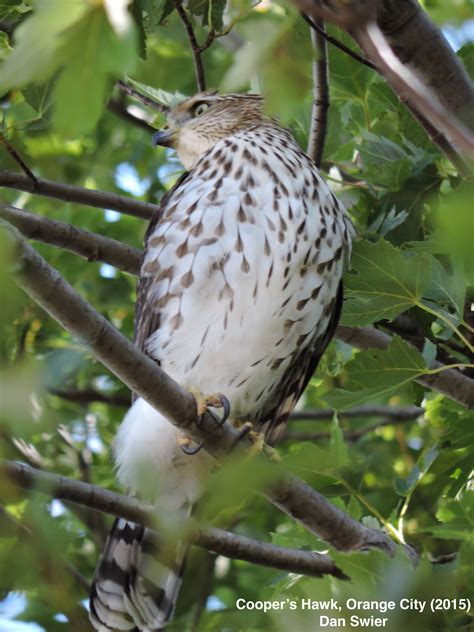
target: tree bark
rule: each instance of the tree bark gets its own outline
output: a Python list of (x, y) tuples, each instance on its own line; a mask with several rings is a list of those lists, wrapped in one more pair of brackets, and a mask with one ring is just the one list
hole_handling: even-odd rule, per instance
[(417, 0), (377, 0), (377, 22), (393, 51), (402, 63), (408, 65), (439, 99), (442, 105), (472, 129), (474, 128), (474, 85), (460, 59), (454, 52), (440, 29), (423, 10)]
[[(81, 506), (145, 525), (156, 529), (158, 516), (154, 507), (143, 503), (133, 498), (86, 483), (33, 468), (25, 464), (8, 461), (0, 461), (0, 472), (3, 480), (7, 480), (24, 489), (30, 489), (46, 494), (50, 497), (75, 503)], [(189, 541), (220, 555), (290, 572), (312, 576), (321, 576), (329, 574), (341, 579), (348, 579), (327, 555), (313, 552), (286, 548), (271, 544), (264, 543), (255, 539), (238, 535), (213, 527), (201, 527), (190, 519), (189, 524), (184, 525), (183, 533)]]
[(0, 202), (0, 217), (18, 228), (28, 238), (58, 247), (84, 258), (89, 261), (101, 261), (131, 274), (138, 274), (142, 255), (141, 251), (116, 240), (58, 221), (36, 215)]

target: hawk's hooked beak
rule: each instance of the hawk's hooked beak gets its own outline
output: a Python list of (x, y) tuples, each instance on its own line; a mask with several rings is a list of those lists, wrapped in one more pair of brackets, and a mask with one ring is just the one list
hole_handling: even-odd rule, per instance
[(152, 138), (152, 144), (154, 147), (159, 146), (169, 147), (173, 147), (173, 142), (175, 138), (176, 132), (173, 130), (167, 129), (163, 129), (165, 130), (160, 130), (155, 133)]

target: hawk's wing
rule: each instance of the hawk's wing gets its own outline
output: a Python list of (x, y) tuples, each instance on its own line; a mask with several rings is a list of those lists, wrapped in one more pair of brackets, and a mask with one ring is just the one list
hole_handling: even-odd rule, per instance
[(274, 444), (280, 440), (286, 428), (287, 421), (293, 409), (315, 371), (328, 345), (333, 337), (340, 318), (343, 300), (343, 286), (341, 281), (332, 310), (331, 317), (325, 332), (310, 345), (295, 353), (293, 358), (278, 386), (275, 390), (276, 395), (263, 405), (258, 422), (260, 431), (264, 433), (267, 443)]
[[(154, 282), (154, 275), (145, 275), (141, 269), (139, 276), (137, 288), (137, 298), (135, 312), (135, 323), (134, 342), (140, 349), (146, 353), (146, 341), (150, 335), (157, 331), (160, 325), (160, 312), (148, 299), (149, 295), (149, 291)], [(180, 177), (172, 188), (163, 196), (157, 209), (151, 219), (145, 235), (145, 246), (143, 257), (146, 255), (148, 239), (154, 231), (157, 224), (163, 215), (170, 198), (177, 189), (182, 185), (190, 173), (185, 171)]]

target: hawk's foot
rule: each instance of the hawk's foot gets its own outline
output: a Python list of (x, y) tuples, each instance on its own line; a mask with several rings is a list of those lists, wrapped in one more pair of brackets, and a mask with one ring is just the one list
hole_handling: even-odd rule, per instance
[(254, 431), (249, 431), (249, 437), (252, 441), (252, 445), (247, 449), (248, 456), (256, 456), (262, 452), (264, 448), (265, 444), (265, 434)]
[(190, 447), (194, 440), (183, 432), (179, 432), (177, 440), (178, 445), (185, 455), (191, 456), (198, 453), (204, 446), (204, 442), (198, 444), (194, 447)]
[(254, 456), (264, 452), (271, 459), (280, 462), (281, 458), (278, 452), (273, 448), (265, 444), (265, 437), (264, 433), (254, 431), (252, 422), (244, 422), (241, 420), (233, 419), (232, 424), (236, 429), (240, 429), (239, 435), (235, 439), (233, 446), (234, 447), (240, 442), (242, 438), (248, 435), (253, 445), (247, 448), (247, 454), (250, 456)]
[[(228, 399), (221, 393), (216, 393), (208, 395), (204, 395), (199, 389), (193, 387), (188, 390), (194, 397), (196, 401), (198, 420), (197, 425), (199, 426), (201, 420), (205, 413), (209, 412), (216, 422), (218, 426), (222, 426), (228, 419), (230, 412), (230, 404)], [(223, 414), (221, 418), (217, 417), (209, 408), (223, 409)]]

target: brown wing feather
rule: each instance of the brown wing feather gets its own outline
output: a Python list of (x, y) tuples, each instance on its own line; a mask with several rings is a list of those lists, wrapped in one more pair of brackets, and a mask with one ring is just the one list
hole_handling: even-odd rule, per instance
[[(149, 292), (153, 285), (154, 281), (154, 277), (146, 275), (140, 272), (137, 284), (137, 298), (135, 308), (135, 317), (134, 344), (146, 353), (146, 342), (150, 335), (159, 329), (160, 323), (160, 314), (159, 310), (153, 309), (148, 302)], [(180, 177), (172, 188), (167, 192), (163, 196), (158, 207), (152, 217), (146, 231), (144, 240), (145, 244), (142, 261), (146, 254), (148, 241), (158, 223), (163, 215), (170, 197), (182, 184), (188, 176), (189, 172), (185, 172)], [(132, 393), (132, 402), (136, 400), (136, 395)]]
[(260, 430), (265, 434), (266, 441), (273, 446), (282, 436), (286, 428), (288, 418), (315, 371), (328, 345), (333, 337), (340, 318), (343, 299), (343, 286), (340, 282), (335, 303), (328, 326), (324, 334), (314, 341), (314, 344), (307, 347), (295, 355), (276, 390), (277, 396), (263, 406), (259, 421)]
[[(159, 329), (160, 323), (160, 310), (152, 309), (148, 302), (149, 291), (154, 282), (154, 276), (150, 276), (140, 273), (137, 286), (137, 298), (135, 312), (135, 325), (134, 342), (142, 351), (146, 352), (145, 344), (150, 335)], [(150, 222), (145, 235), (145, 245), (143, 257), (146, 255), (148, 241), (158, 223), (163, 215), (170, 197), (183, 183), (189, 174), (185, 171), (175, 184), (162, 198)]]

